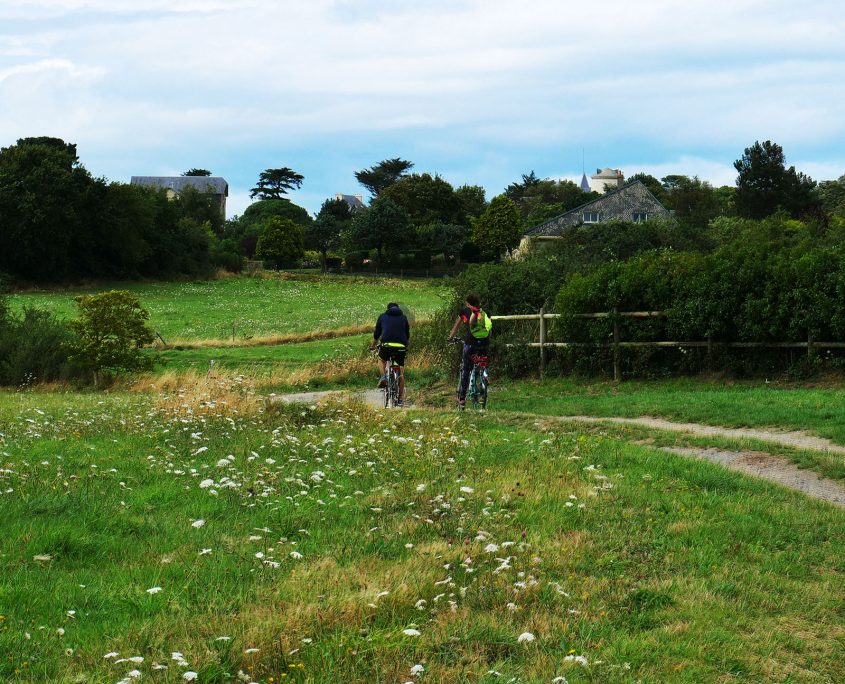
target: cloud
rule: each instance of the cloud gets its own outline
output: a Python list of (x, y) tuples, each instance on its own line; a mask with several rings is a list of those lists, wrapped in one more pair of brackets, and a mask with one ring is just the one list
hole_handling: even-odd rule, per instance
[[(702, 163), (690, 172), (717, 182), (744, 147), (758, 139), (774, 139), (799, 158), (828, 157), (845, 142), (845, 92), (834, 85), (845, 81), (844, 20), (838, 3), (813, 0), (798, 5), (784, 0), (676, 1), (577, 3), (542, 0), (517, 5), (503, 0), (433, 0), (429, 2), (358, 0), (142, 0), (5, 0), (0, 6), (0, 145), (27, 134), (59, 134), (78, 143), (102, 164), (102, 172), (125, 171), (125, 159), (160, 159), (160, 166), (175, 165), (173, 158), (219, 158), (221, 174), (252, 179), (265, 165), (291, 165), (290, 157), (303, 154), (308, 164), (326, 156), (357, 169), (394, 154), (389, 147), (412, 150), (419, 160), (470, 182), (500, 183), (541, 162), (558, 169), (550, 150), (562, 155), (584, 146), (605, 158), (601, 165)], [(314, 170), (305, 183), (325, 182), (314, 194), (332, 194), (338, 181), (335, 170)], [(247, 158), (257, 168), (241, 168)]]

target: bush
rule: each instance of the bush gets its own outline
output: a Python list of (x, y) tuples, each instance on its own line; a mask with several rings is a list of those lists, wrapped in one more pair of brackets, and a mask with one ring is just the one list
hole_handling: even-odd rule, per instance
[(76, 297), (80, 318), (69, 325), (78, 337), (74, 340), (72, 359), (93, 373), (94, 384), (98, 387), (102, 371), (135, 370), (150, 366), (150, 360), (141, 354), (141, 346), (154, 340), (152, 332), (146, 325), (149, 315), (135, 296), (126, 291), (112, 291), (103, 293)]
[(71, 363), (69, 358), (73, 340), (72, 334), (68, 327), (48, 312), (28, 308), (19, 316), (12, 315), (4, 305), (0, 304), (0, 385), (19, 386), (42, 382), (65, 380), (81, 377), (82, 369)]

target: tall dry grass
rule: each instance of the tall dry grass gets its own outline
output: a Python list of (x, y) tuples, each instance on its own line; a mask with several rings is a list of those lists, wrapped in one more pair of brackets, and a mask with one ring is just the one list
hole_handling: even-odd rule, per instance
[(364, 334), (372, 331), (372, 325), (357, 325), (331, 329), (318, 329), (302, 333), (289, 333), (274, 335), (254, 337), (247, 339), (201, 339), (203, 340), (175, 338), (169, 341), (168, 345), (158, 346), (161, 350), (177, 348), (184, 349), (217, 348), (267, 346), (300, 343)]

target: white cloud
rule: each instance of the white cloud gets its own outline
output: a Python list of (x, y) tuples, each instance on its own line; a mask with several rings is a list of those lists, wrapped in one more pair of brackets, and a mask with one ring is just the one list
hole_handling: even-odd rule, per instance
[[(614, 166), (623, 164), (639, 147), (641, 160), (655, 160), (655, 168), (691, 163), (681, 170), (721, 184), (733, 172), (729, 163), (755, 139), (773, 139), (807, 160), (823, 148), (841, 148), (845, 134), (845, 92), (836, 85), (845, 81), (845, 21), (838, 2), (809, 0), (799, 5), (783, 0), (648, 1), (608, 0), (599, 4), (537, 0), (519, 5), (503, 0), (439, 0), (428, 2), (357, 0), (4, 0), (0, 6), (0, 146), (25, 135), (56, 134), (80, 144), (80, 152), (99, 159), (106, 174), (130, 160), (160, 155), (160, 166), (180, 165), (174, 157), (219, 158), (225, 176), (246, 150), (257, 167), (243, 173), (251, 177), (294, 149), (318, 160), (324, 145), (348, 145), (360, 168), (381, 158), (379, 136), (400, 141), (464, 181), (514, 176), (533, 164), (513, 161), (550, 148), (602, 147)], [(712, 160), (725, 149), (735, 150), (731, 159)], [(327, 187), (308, 191), (326, 196), (338, 188)], [(246, 180), (232, 192), (245, 193)]]

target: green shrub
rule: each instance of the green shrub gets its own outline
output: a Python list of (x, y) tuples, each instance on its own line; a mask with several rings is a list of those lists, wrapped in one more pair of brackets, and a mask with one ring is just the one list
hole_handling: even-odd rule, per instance
[(8, 386), (19, 386), (42, 382), (69, 380), (81, 376), (81, 369), (70, 362), (69, 358), (73, 337), (68, 327), (46, 311), (28, 308), (19, 316), (13, 315), (0, 303), (0, 384)]
[(146, 325), (149, 315), (135, 296), (126, 291), (111, 291), (93, 295), (79, 296), (75, 298), (79, 311), (79, 319), (71, 322), (70, 326), (77, 336), (73, 344), (72, 360), (93, 373), (94, 385), (98, 385), (103, 371), (136, 370), (150, 366), (150, 359), (141, 354), (141, 346), (154, 340), (152, 332)]

